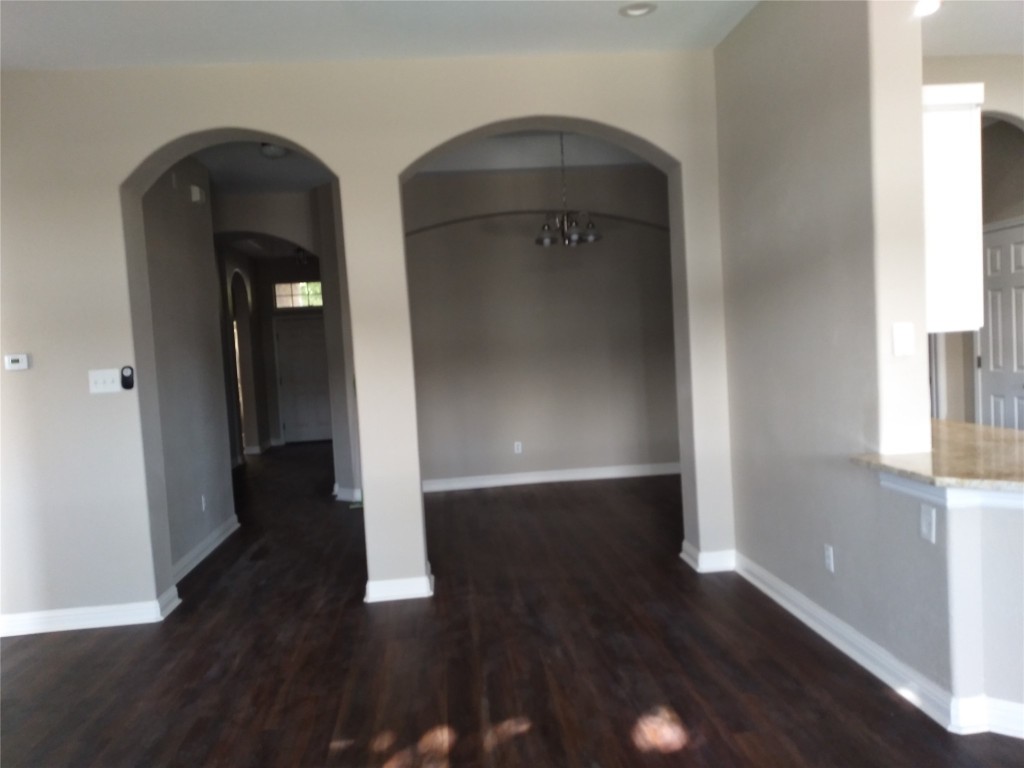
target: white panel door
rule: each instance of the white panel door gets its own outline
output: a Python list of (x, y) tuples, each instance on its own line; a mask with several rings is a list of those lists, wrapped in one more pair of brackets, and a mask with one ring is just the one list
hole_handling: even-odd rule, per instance
[(331, 427), (326, 347), (322, 315), (318, 314), (277, 315), (274, 320), (282, 436), (285, 442), (299, 442), (331, 439)]
[(977, 386), (977, 422), (989, 425), (1024, 430), (1024, 223), (987, 231), (984, 240), (984, 301), (985, 323), (979, 334), (979, 366)]

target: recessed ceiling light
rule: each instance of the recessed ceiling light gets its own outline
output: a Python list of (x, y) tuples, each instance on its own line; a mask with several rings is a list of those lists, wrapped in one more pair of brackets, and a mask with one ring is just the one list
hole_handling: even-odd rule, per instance
[(941, 0), (918, 0), (915, 5), (914, 10), (914, 15), (918, 17), (924, 17), (932, 15), (939, 10), (941, 4)]
[(637, 18), (648, 15), (656, 9), (656, 4), (647, 2), (640, 2), (627, 5), (620, 8), (619, 13), (623, 16), (629, 18)]

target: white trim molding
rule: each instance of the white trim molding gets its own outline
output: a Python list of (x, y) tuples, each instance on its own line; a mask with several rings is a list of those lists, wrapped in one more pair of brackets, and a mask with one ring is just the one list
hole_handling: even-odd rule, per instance
[(158, 597), (157, 601), (161, 619), (165, 618), (179, 606), (182, 604), (176, 586), (172, 586)]
[(429, 574), (417, 577), (396, 579), (373, 580), (367, 581), (365, 596), (365, 603), (372, 603), (431, 597), (433, 593), (434, 578)]
[(333, 495), (336, 500), (346, 502), (362, 502), (362, 492), (360, 488), (352, 488), (342, 487), (335, 483), (333, 491)]
[(685, 562), (694, 570), (700, 573), (730, 572), (736, 570), (736, 560), (737, 554), (735, 549), (711, 551), (701, 551), (688, 541), (684, 540), (680, 557)]
[(213, 531), (173, 565), (173, 573), (175, 581), (179, 581), (209, 555), (235, 531), (240, 527), (236, 516), (232, 514), (230, 518)]
[(81, 607), (0, 615), (0, 636), (5, 637), (62, 631), (82, 630), (159, 622), (180, 604), (177, 589), (172, 587), (155, 600), (119, 604)]
[(951, 694), (894, 656), (888, 651), (809, 599), (801, 593), (743, 555), (737, 554), (737, 570), (740, 575), (778, 604), (857, 663), (880, 679), (938, 723), (951, 730), (953, 706)]
[(986, 697), (987, 711), (987, 731), (1003, 735), (1024, 739), (1024, 703)]
[(257, 445), (255, 446), (246, 446), (244, 449), (244, 455), (259, 455), (264, 451), (261, 445)]
[(1024, 703), (983, 696), (957, 697), (895, 657), (886, 650), (754, 562), (738, 553), (737, 570), (739, 574), (799, 620), (885, 683), (935, 721), (952, 732), (963, 735), (990, 732), (1024, 739)]
[(969, 697), (955, 697), (951, 698), (948, 730), (959, 735), (968, 735), (991, 732), (1024, 740), (1024, 703), (992, 698), (984, 695), (977, 695)]
[(663, 463), (659, 464), (627, 465), (541, 471), (423, 480), (422, 487), (424, 493), (488, 488), (508, 486), (638, 477), (680, 474), (680, 463)]
[(271, 438), (269, 442), (270, 447), (277, 447), (282, 446), (286, 444), (286, 440), (283, 438), (277, 437), (279, 438)]

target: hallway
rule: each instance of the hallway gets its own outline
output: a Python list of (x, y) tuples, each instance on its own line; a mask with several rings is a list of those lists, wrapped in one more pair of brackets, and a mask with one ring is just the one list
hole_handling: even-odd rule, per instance
[(4, 766), (285, 766), (581, 766), (870, 765), (987, 766), (1021, 764), (1021, 741), (990, 735), (958, 737), (946, 732), (733, 574), (697, 577), (677, 556), (682, 533), (678, 477), (664, 477), (430, 494), (426, 499), (427, 535), (437, 594), (429, 600), (366, 605), (362, 512), (329, 499), (333, 480), (329, 443), (291, 445), (251, 459), (237, 490), (243, 527), (179, 586), (184, 603), (163, 624), (10, 638), (2, 641), (2, 760)]

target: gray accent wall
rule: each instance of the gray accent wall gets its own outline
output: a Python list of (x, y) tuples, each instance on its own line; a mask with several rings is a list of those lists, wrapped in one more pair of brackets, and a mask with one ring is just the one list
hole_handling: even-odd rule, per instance
[(983, 204), (983, 219), (986, 224), (1024, 217), (1024, 129), (1000, 119), (982, 130)]
[[(650, 167), (571, 169), (570, 206), (591, 209), (605, 237), (589, 246), (539, 248), (533, 241), (545, 217), (536, 214), (499, 216), (452, 224), (407, 236), (406, 247), (414, 350), (421, 464), (424, 480), (614, 466), (676, 463), (679, 459), (675, 389), (671, 282), (665, 175)], [(559, 201), (558, 170), (420, 174), (405, 184), (403, 203), (407, 230), (476, 214), (544, 208)], [(658, 226), (645, 226), (600, 216), (600, 211), (639, 218)], [(522, 454), (512, 451), (515, 441), (522, 442)]]
[[(160, 381), (159, 404), (172, 562), (178, 563), (235, 514), (233, 498), (221, 326), (220, 282), (214, 249), (207, 170), (197, 161), (183, 160), (161, 177), (143, 197), (144, 228), (148, 258), (156, 369)], [(191, 188), (203, 190), (203, 202), (191, 201)]]

